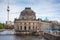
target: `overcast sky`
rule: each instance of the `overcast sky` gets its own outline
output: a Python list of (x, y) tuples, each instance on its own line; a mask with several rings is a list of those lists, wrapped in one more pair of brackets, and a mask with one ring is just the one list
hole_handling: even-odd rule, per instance
[[(48, 17), (48, 19), (54, 21), (52, 20), (57, 21), (59, 21), (60, 23), (60, 0), (9, 0), (10, 12), (10, 13), (9, 17), (10, 15), (9, 19), (12, 21), (14, 21), (14, 18), (18, 18), (20, 14), (21, 11), (24, 10), (25, 7), (31, 7), (32, 10), (36, 12), (36, 17), (39, 18), (43, 19), (44, 21), (45, 17)], [(2, 23), (6, 21), (7, 19), (7, 10), (8, 0), (0, 0), (0, 22), (2, 22)]]

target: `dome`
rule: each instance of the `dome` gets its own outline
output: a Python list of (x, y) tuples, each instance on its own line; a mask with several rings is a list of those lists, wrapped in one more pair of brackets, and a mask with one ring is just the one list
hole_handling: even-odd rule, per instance
[(31, 8), (30, 7), (26, 7), (25, 10), (24, 9), (21, 13), (22, 16), (26, 15), (31, 16), (31, 15), (35, 16), (35, 12), (31, 10)]
[(21, 13), (19, 17), (19, 19), (24, 19), (28, 20), (29, 18), (29, 20), (34, 19), (36, 19), (35, 12), (33, 10), (32, 11), (30, 7), (26, 7)]

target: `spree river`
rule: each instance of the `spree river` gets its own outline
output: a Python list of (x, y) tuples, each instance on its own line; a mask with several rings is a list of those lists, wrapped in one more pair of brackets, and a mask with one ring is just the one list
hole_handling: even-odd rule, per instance
[[(13, 33), (10, 29), (10, 31), (7, 30), (3, 32), (0, 32), (0, 40), (47, 40), (42, 37), (40, 36), (28, 36), (24, 35), (26, 36), (21, 36), (13, 35)], [(11, 34), (11, 35), (10, 36), (10, 34)]]
[(45, 39), (39, 36), (22, 36), (10, 35), (0, 35), (0, 40), (45, 40)]

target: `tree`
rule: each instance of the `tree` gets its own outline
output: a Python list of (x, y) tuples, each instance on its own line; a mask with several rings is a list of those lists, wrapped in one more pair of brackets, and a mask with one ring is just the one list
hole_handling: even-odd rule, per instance
[(0, 29), (4, 29), (4, 24), (0, 24)]

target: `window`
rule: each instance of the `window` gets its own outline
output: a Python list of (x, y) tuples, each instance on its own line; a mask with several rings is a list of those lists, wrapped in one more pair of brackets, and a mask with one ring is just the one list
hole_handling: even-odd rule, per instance
[(26, 23), (23, 24), (26, 26)]
[(29, 29), (30, 31), (30, 27), (29, 25)]
[(26, 26), (24, 26), (24, 30), (26, 30)]
[(34, 30), (34, 25), (33, 28)]

